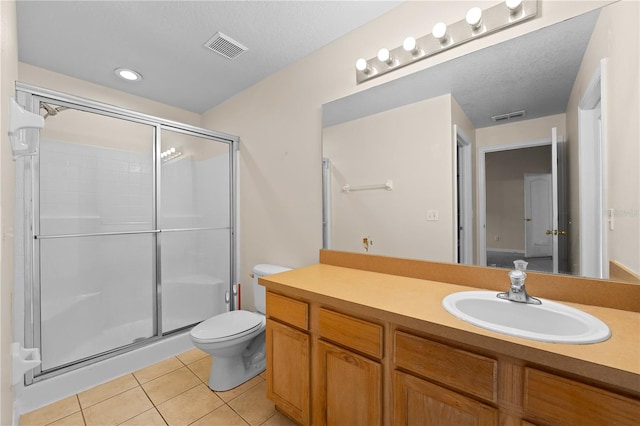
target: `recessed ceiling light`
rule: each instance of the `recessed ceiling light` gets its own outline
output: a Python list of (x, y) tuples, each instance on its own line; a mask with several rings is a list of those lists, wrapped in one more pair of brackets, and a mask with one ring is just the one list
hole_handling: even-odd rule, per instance
[(128, 81), (138, 81), (142, 80), (142, 76), (137, 72), (130, 69), (124, 68), (119, 68), (115, 70), (116, 75), (121, 78)]

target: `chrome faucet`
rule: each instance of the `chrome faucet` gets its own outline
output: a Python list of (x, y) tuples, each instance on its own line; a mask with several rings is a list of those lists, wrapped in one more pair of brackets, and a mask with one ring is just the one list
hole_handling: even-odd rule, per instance
[(526, 274), (525, 272), (527, 265), (527, 261), (519, 260), (514, 261), (515, 270), (509, 272), (509, 276), (511, 283), (508, 293), (498, 293), (496, 297), (503, 299), (516, 302), (534, 304), (538, 305), (542, 304), (542, 301), (529, 295), (526, 290), (525, 283)]

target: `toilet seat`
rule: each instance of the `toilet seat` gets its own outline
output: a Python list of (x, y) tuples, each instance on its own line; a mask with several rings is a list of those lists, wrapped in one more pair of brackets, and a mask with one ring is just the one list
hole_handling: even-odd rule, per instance
[(260, 328), (265, 323), (265, 317), (261, 315), (248, 311), (236, 310), (217, 315), (204, 321), (192, 329), (190, 334), (193, 340), (200, 343), (206, 343), (221, 342), (239, 338), (245, 335), (250, 334)]

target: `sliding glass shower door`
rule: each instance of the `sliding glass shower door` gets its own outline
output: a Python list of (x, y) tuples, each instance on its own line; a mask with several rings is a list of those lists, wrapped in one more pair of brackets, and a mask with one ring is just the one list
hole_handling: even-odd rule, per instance
[(24, 236), (16, 251), (16, 259), (24, 259), (24, 274), (17, 274), (16, 283), (24, 292), (24, 346), (40, 348), (42, 365), (26, 375), (26, 384), (113, 356), (162, 339), (233, 307), (233, 296), (230, 291), (234, 278), (234, 167), (238, 138), (27, 85), (18, 84), (18, 97), (27, 108), (45, 117), (45, 126), (39, 133), (39, 148), (37, 154), (16, 161), (18, 173), (16, 227)]
[(43, 372), (150, 337), (154, 335), (155, 242), (153, 157), (155, 128), (151, 125), (124, 120), (49, 103), (43, 104), (58, 114), (48, 117), (41, 133), (36, 185), (38, 199), (35, 232), (37, 243), (40, 307), (35, 313), (39, 316), (42, 365)]
[(160, 202), (161, 256), (162, 332), (166, 333), (201, 321), (226, 310), (225, 293), (229, 290), (231, 257), (231, 186), (230, 175), (231, 145), (170, 129), (163, 128), (161, 135), (161, 191)]

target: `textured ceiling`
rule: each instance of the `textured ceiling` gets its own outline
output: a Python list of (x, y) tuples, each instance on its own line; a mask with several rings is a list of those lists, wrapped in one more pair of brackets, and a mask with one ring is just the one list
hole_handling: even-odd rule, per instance
[[(39, 1), (19, 0), (17, 4), (19, 61), (199, 113), (203, 112), (397, 6), (401, 1), (98, 1)], [(231, 61), (202, 46), (217, 32), (222, 32), (247, 47), (248, 51)], [(131, 68), (143, 75), (143, 81), (134, 83), (126, 82), (115, 76), (114, 70), (120, 67)]]

